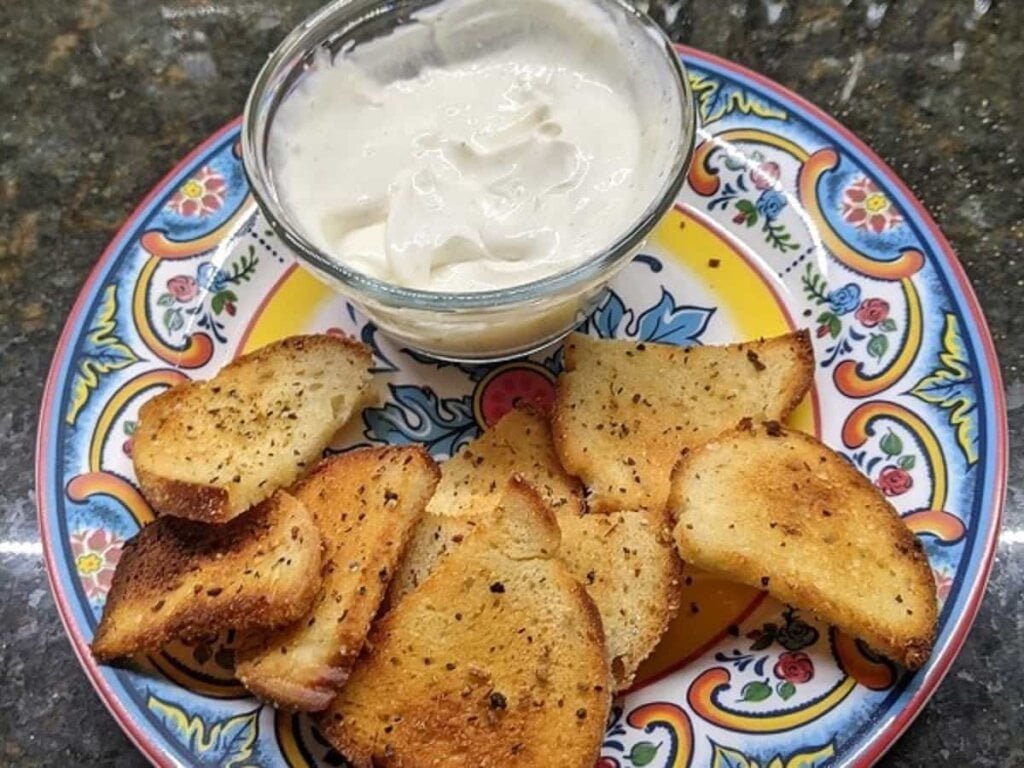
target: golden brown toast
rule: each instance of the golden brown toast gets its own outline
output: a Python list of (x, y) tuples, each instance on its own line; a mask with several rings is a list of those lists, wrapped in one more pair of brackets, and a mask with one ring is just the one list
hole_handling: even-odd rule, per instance
[(671, 519), (665, 509), (576, 515), (559, 513), (558, 520), (562, 535), (560, 556), (594, 601), (601, 615), (616, 691), (628, 689), (640, 664), (655, 648), (678, 609), (681, 566), (672, 537)]
[(141, 490), (156, 513), (208, 522), (225, 522), (292, 482), (318, 459), (334, 434), (351, 416), (370, 380), (371, 352), (354, 340), (327, 335), (290, 336), (230, 362), (212, 380), (181, 383), (143, 404), (133, 442), (133, 463)]
[(810, 436), (769, 423), (754, 429), (748, 422), (685, 456), (675, 473), (670, 508), (678, 518), (674, 534), (682, 558), (689, 564), (765, 590), (776, 598), (813, 613), (907, 667), (916, 669), (928, 659), (935, 634), (937, 607), (935, 582), (921, 545), (878, 489), (846, 460)]
[(146, 526), (126, 544), (116, 570), (101, 621), (91, 646), (96, 659), (104, 661), (144, 651), (157, 651), (172, 639), (192, 640), (232, 628), (243, 631), (273, 629), (295, 621), (309, 611), (320, 583), (320, 538), (309, 510), (286, 492), (278, 492), (251, 511), (220, 527), (173, 518), (161, 518)]
[(629, 686), (640, 662), (653, 650), (678, 605), (676, 590), (680, 565), (672, 539), (670, 521), (664, 510), (629, 512), (612, 515), (584, 514), (579, 484), (562, 470), (554, 451), (550, 428), (543, 416), (531, 410), (513, 411), (441, 467), (442, 479), (429, 508), (436, 513), (425, 516), (409, 546), (389, 591), (388, 604), (393, 605), (426, 576), (495, 506), (497, 499), (493, 487), (505, 488), (509, 479), (516, 475), (536, 489), (555, 514), (561, 530), (561, 557), (588, 591), (601, 615), (617, 691)]
[(549, 424), (546, 418), (531, 408), (515, 408), (443, 465), (441, 481), (427, 511), (439, 515), (473, 515), (486, 508), (493, 508), (501, 497), (510, 478), (517, 474), (538, 492), (552, 510), (580, 514), (583, 510), (582, 488), (579, 482), (564, 471), (554, 451)]
[(323, 580), (311, 611), (295, 624), (280, 630), (241, 652), (235, 673), (249, 690), (283, 708), (316, 712), (326, 707), (344, 681), (361, 648), (408, 539), (435, 488), (439, 474), (435, 463), (421, 446), (361, 449), (324, 460), (292, 492), (312, 512), (323, 541)]
[(593, 603), (556, 554), (559, 536), (557, 524), (538, 495), (522, 483), (512, 482), (498, 508), (440, 563), (431, 576), (374, 626), (366, 651), (343, 688), (319, 720), (324, 736), (356, 766), (445, 766), (453, 768), (495, 768), (505, 766), (592, 768), (598, 755), (610, 706), (610, 677), (599, 617)]
[(424, 514), (416, 526), (389, 585), (385, 601), (386, 609), (395, 606), (404, 595), (418, 587), (435, 568), (438, 562), (463, 541), (465, 537), (474, 530), (477, 524), (477, 516), (467, 515), (458, 516), (432, 513)]
[(511, 478), (517, 476), (537, 491), (550, 508), (580, 513), (583, 509), (582, 490), (579, 482), (565, 473), (554, 452), (547, 420), (532, 408), (524, 407), (513, 410), (441, 466), (441, 479), (425, 515), (414, 533), (397, 572), (390, 586), (386, 603), (392, 606), (426, 577), (444, 555), (475, 527), (477, 519), (493, 510), (502, 497)]
[(668, 500), (671, 471), (683, 451), (708, 441), (746, 416), (761, 420), (782, 420), (794, 409), (813, 382), (813, 354), (808, 334), (803, 331), (779, 337), (724, 346), (679, 347), (665, 344), (596, 339), (579, 334), (570, 335), (565, 347), (565, 372), (560, 376), (552, 425), (557, 451), (565, 470), (581, 478), (588, 491), (588, 505), (595, 512), (663, 507)]

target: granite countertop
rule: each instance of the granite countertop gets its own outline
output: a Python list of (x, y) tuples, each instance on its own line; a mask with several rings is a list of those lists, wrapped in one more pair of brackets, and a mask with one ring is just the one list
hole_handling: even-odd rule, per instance
[[(0, 765), (140, 765), (144, 762), (100, 704), (74, 658), (49, 593), (39, 551), (33, 483), (33, 444), (43, 383), (61, 326), (86, 274), (126, 214), (180, 157), (241, 110), (246, 90), (269, 49), (321, 0), (41, 0), (0, 3), (0, 328), (0, 474)], [(1024, 766), (1024, 670), (1017, 655), (1024, 645), (1024, 453), (1015, 451), (1024, 443), (1024, 186), (1024, 107), (1024, 4), (1010, 0), (654, 0), (650, 10), (675, 39), (735, 60), (794, 89), (838, 117), (884, 157), (924, 201), (951, 240), (977, 289), (999, 350), (1009, 403), (1011, 455), (1006, 521), (987, 598), (962, 654), (929, 706), (884, 761), (883, 766)]]

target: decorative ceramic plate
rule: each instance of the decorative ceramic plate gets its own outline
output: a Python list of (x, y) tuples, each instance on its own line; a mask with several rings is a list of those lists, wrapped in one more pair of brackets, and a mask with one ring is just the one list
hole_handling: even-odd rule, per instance
[[(892, 744), (930, 697), (962, 644), (984, 590), (999, 524), (1006, 469), (1006, 422), (996, 358), (976, 300), (947, 242), (910, 192), (860, 141), (809, 103), (756, 75), (694, 50), (683, 50), (703, 125), (689, 183), (644, 250), (617, 278), (602, 305), (582, 327), (589, 334), (683, 344), (726, 342), (810, 327), (818, 360), (815, 390), (792, 420), (842, 452), (891, 499), (927, 548), (942, 607), (935, 653), (926, 669), (905, 675), (858, 643), (752, 590), (710, 580), (687, 585), (681, 615), (612, 713), (600, 767), (800, 768), (870, 765)], [(136, 415), (141, 402), (180, 380), (208, 377), (233, 357), (288, 334), (319, 331), (353, 334), (373, 348), (382, 401), (358, 417), (336, 449), (362, 444), (424, 442), (438, 459), (450, 455), (520, 400), (548, 401), (560, 360), (557, 349), (494, 367), (439, 364), (392, 345), (350, 305), (306, 273), (275, 238), (254, 208), (240, 164), (237, 122), (224, 128), (183, 161), (140, 205), (96, 265), (67, 322), (49, 378), (39, 432), (37, 478), (42, 537), (51, 584), (76, 653), (107, 707), (141, 751), (157, 765), (244, 766), (344, 765), (304, 717), (278, 713), (248, 696), (232, 678), (232, 637), (174, 647), (127, 668), (97, 666), (88, 650), (122, 545), (152, 514), (134, 484), (130, 456)]]

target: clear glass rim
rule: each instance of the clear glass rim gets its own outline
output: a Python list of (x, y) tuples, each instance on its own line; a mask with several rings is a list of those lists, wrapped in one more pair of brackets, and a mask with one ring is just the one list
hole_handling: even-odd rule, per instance
[(274, 50), (258, 74), (247, 99), (243, 115), (242, 142), (243, 166), (254, 198), (276, 235), (301, 258), (354, 293), (359, 298), (389, 307), (440, 311), (466, 309), (494, 309), (562, 295), (600, 279), (604, 273), (643, 241), (672, 206), (685, 179), (694, 152), (696, 135), (696, 112), (686, 70), (674, 46), (662, 29), (647, 15), (624, 0), (592, 0), (619, 8), (661, 42), (659, 46), (675, 82), (680, 103), (680, 129), (682, 136), (665, 183), (632, 227), (608, 246), (568, 270), (516, 286), (475, 292), (438, 292), (410, 288), (383, 281), (343, 265), (311, 243), (291, 221), (274, 193), (264, 148), (272, 119), (261, 120), (268, 96), (271, 111), (277, 107), (283, 95), (269, 91), (280, 75), (294, 69), (296, 58), (303, 60), (348, 21), (370, 17), (375, 5), (384, 10), (394, 0), (380, 0), (375, 3), (361, 3), (350, 0), (336, 0), (305, 18)]

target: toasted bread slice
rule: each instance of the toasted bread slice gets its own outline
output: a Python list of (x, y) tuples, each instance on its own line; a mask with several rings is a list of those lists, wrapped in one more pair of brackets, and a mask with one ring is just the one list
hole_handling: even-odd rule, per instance
[(665, 509), (576, 515), (563, 513), (557, 516), (563, 539), (558, 553), (594, 601), (601, 615), (616, 691), (628, 689), (641, 662), (653, 651), (678, 609), (682, 565), (675, 551), (670, 517)]
[(442, 479), (429, 508), (435, 512), (425, 517), (412, 540), (388, 595), (391, 606), (434, 569), (435, 565), (497, 504), (496, 486), (503, 489), (515, 474), (532, 486), (555, 513), (563, 536), (560, 555), (593, 599), (601, 615), (617, 691), (629, 686), (640, 662), (651, 653), (677, 608), (676, 589), (681, 565), (672, 541), (670, 521), (664, 510), (619, 513), (615, 515), (585, 514), (578, 482), (566, 474), (558, 462), (547, 420), (532, 410), (514, 410), (442, 467)]
[(564, 471), (554, 451), (549, 423), (546, 418), (531, 408), (516, 408), (442, 465), (442, 479), (427, 511), (436, 515), (459, 515), (476, 514), (482, 509), (494, 507), (500, 499), (510, 478), (516, 474), (539, 493), (551, 510), (580, 514), (583, 510), (582, 485)]
[(385, 604), (387, 608), (394, 607), (406, 594), (419, 586), (433, 571), (441, 560), (476, 528), (478, 517), (469, 515), (458, 516), (441, 514), (432, 514), (428, 512), (423, 515), (413, 532), (388, 588)]
[(227, 365), (211, 380), (177, 385), (142, 405), (133, 442), (133, 464), (142, 491), (156, 513), (207, 522), (226, 522), (268, 496), (277, 488), (289, 486), (306, 468), (316, 462), (336, 431), (348, 420), (370, 380), (371, 352), (353, 340), (326, 335), (290, 337), (264, 347)]
[[(613, 677), (613, 690), (618, 691), (630, 687), (639, 664), (653, 651), (679, 606), (678, 589), (681, 565), (672, 537), (670, 518), (665, 510), (642, 511), (579, 515), (564, 511), (556, 516), (561, 532), (559, 555), (593, 600), (601, 616)], [(439, 562), (458, 546), (489, 513), (483, 506), (478, 516), (425, 515), (413, 536), (389, 589), (386, 605), (394, 606), (433, 572)]]
[(684, 457), (674, 476), (671, 508), (678, 517), (674, 535), (683, 560), (698, 567), (768, 591), (774, 597), (815, 614), (908, 668), (918, 668), (928, 659), (936, 628), (937, 610), (936, 587), (922, 546), (881, 493), (846, 460), (810, 436), (781, 428), (776, 422), (755, 429), (747, 423)]
[(146, 526), (125, 545), (96, 635), (92, 643), (93, 654), (100, 662), (144, 651), (157, 651), (175, 637), (187, 641), (232, 629), (247, 631), (279, 628), (298, 619), (310, 610), (320, 584), (320, 538), (311, 514), (303, 504), (286, 492), (279, 492), (249, 512), (220, 527), (172, 518), (161, 518)]
[(441, 466), (441, 480), (424, 516), (412, 538), (389, 589), (387, 604), (392, 606), (426, 577), (445, 554), (475, 527), (477, 518), (493, 510), (504, 494), (509, 480), (516, 476), (538, 491), (549, 508), (578, 514), (583, 511), (582, 489), (579, 482), (565, 473), (554, 452), (548, 421), (531, 407), (512, 409), (497, 423)]
[(236, 675), (249, 690), (285, 709), (316, 711), (325, 708), (345, 680), (361, 648), (408, 539), (435, 488), (439, 474), (435, 463), (421, 446), (361, 449), (324, 460), (292, 493), (312, 512), (323, 541), (323, 580), (312, 610), (296, 624), (285, 628), (240, 653)]
[(600, 619), (591, 599), (557, 556), (559, 532), (551, 513), (532, 489), (514, 481), (497, 509), (439, 564), (433, 574), (373, 627), (367, 649), (346, 684), (319, 721), (325, 737), (358, 767), (445, 765), (454, 768), (489, 768), (510, 765), (547, 767), (555, 761), (566, 768), (592, 768), (599, 751), (609, 708), (611, 683)]
[(571, 335), (565, 347), (565, 372), (560, 376), (552, 424), (557, 452), (566, 471), (580, 477), (588, 489), (589, 508), (598, 512), (663, 507), (668, 500), (671, 471), (683, 450), (700, 445), (748, 416), (760, 420), (781, 420), (791, 412), (807, 392), (813, 380), (813, 353), (806, 331), (775, 338), (725, 346), (676, 347), (671, 345), (596, 339), (579, 334)]

